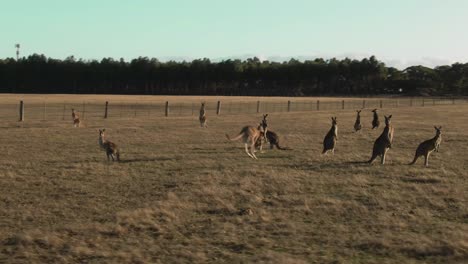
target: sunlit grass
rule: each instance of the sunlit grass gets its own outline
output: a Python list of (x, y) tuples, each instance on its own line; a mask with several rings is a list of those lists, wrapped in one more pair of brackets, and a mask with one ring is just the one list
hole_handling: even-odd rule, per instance
[[(267, 150), (254, 161), (246, 155), (240, 142), (227, 142), (223, 134), (235, 135), (245, 125), (257, 125), (262, 115), (243, 115), (232, 117), (208, 117), (209, 129), (200, 129), (197, 117), (89, 120), (85, 128), (73, 129), (71, 120), (56, 122), (27, 121), (19, 127), (15, 122), (4, 123), (0, 129), (0, 262), (108, 262), (251, 262), (258, 261), (278, 263), (405, 263), (410, 262), (433, 263), (460, 263), (468, 258), (468, 205), (467, 162), (468, 124), (466, 120), (467, 106), (450, 107), (382, 109), (381, 114), (392, 114), (395, 131), (394, 145), (388, 154), (386, 166), (355, 163), (369, 159), (373, 142), (382, 130), (370, 131), (371, 111), (362, 111), (363, 133), (352, 133), (355, 113), (351, 111), (270, 114), (269, 128), (282, 136), (282, 144), (293, 149), (289, 151)], [(408, 166), (419, 143), (434, 136), (433, 125), (442, 125), (444, 133), (440, 152), (431, 156), (430, 166), (425, 168), (421, 159), (415, 166)], [(105, 154), (98, 146), (98, 128), (106, 128), (108, 138), (122, 148), (122, 163), (108, 163)], [(323, 138), (330, 126), (330, 116), (338, 116), (339, 141), (334, 155), (320, 156)]]

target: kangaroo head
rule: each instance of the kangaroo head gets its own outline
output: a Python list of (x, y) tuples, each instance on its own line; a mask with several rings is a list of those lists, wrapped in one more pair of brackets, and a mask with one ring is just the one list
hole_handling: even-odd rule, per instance
[(263, 117), (261, 124), (262, 127), (265, 132), (268, 126), (267, 121), (268, 114), (264, 114)]
[(331, 117), (332, 121), (332, 125), (337, 125), (337, 117)]
[(385, 118), (385, 122), (386, 126), (389, 126), (391, 122), (392, 115), (388, 115), (390, 116), (384, 116)]
[(201, 105), (203, 108), (205, 106), (205, 102), (202, 102)]
[(103, 138), (105, 134), (105, 129), (101, 129), (103, 130), (99, 129), (99, 136)]
[(373, 109), (372, 112), (375, 112), (373, 113), (377, 114), (378, 109)]
[(435, 125), (434, 127), (436, 131), (436, 135), (441, 135), (442, 133), (441, 128), (442, 130), (442, 126), (436, 127)]
[(362, 110), (356, 110), (356, 111), (359, 116)]

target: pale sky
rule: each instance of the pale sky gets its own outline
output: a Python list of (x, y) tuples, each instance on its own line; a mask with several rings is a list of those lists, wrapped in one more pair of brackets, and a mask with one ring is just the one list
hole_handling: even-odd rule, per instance
[(273, 60), (287, 60), (292, 57), (305, 59), (319, 57), (355, 58), (359, 59), (373, 55), (388, 65), (403, 68), (408, 65), (419, 64), (430, 66), (468, 61), (468, 1), (464, 0), (329, 0), (325, 1), (303, 0), (230, 0), (136, 0), (130, 1), (114, 0), (0, 0), (0, 58), (15, 57), (14, 43), (21, 43), (21, 55), (25, 56), (35, 53), (62, 59), (73, 54), (76, 58), (99, 59), (104, 57), (123, 58), (127, 60), (140, 56), (155, 57), (162, 60), (179, 59), (209, 58), (215, 60), (253, 56)]

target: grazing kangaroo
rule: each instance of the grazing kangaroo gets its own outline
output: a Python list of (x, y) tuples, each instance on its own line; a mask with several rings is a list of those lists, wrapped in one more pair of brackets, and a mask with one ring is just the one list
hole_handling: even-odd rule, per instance
[(207, 127), (207, 123), (205, 107), (205, 103), (203, 103), (205, 102), (201, 103), (200, 113), (199, 116), (200, 126), (203, 127)]
[(323, 142), (323, 150), (322, 154), (325, 154), (329, 152), (330, 150), (334, 155), (334, 150), (336, 145), (338, 134), (337, 119), (336, 117), (332, 117), (332, 126), (328, 133), (326, 135)]
[(72, 113), (73, 125), (75, 127), (80, 127), (80, 123), (81, 123), (79, 115), (74, 109), (72, 109)]
[(263, 119), (260, 125), (263, 129), (263, 131), (267, 131), (265, 136), (264, 137), (260, 137), (256, 142), (255, 146), (258, 150), (262, 148), (264, 138), (266, 142), (270, 144), (270, 149), (272, 149), (276, 146), (278, 150), (290, 150), (290, 148), (285, 148), (280, 146), (279, 139), (280, 139), (278, 135), (274, 132), (270, 130), (267, 129), (268, 126), (266, 118), (268, 117), (268, 114), (264, 114), (266, 115), (263, 115)]
[(231, 139), (227, 133), (226, 135), (227, 139), (231, 141), (235, 141), (241, 139), (242, 137), (242, 140), (245, 146), (245, 151), (247, 155), (254, 159), (258, 159), (255, 155), (255, 144), (259, 138), (264, 137), (266, 131), (264, 131), (262, 125), (260, 124), (258, 128), (253, 127), (251, 126), (247, 126), (243, 127), (239, 134), (234, 138)]
[[(106, 152), (107, 158), (109, 162), (111, 157), (113, 162), (114, 160), (120, 161), (120, 153), (119, 149), (116, 144), (112, 142), (105, 139), (105, 129), (101, 129), (103, 130), (99, 130), (99, 143), (100, 147), (104, 149)], [(115, 160), (114, 158), (115, 156)]]
[(371, 111), (375, 114), (373, 114), (372, 129), (378, 128), (380, 124), (379, 117), (377, 111), (377, 109), (375, 109)]
[(434, 138), (427, 140), (423, 142), (417, 147), (414, 159), (409, 165), (413, 165), (421, 155), (425, 157), (425, 165), (427, 168), (430, 154), (434, 151), (439, 152), (439, 148), (442, 140), (441, 134), (443, 133), (441, 131), (442, 127), (440, 126), (438, 127), (434, 126), (435, 130), (436, 130), (436, 134)]
[(356, 120), (354, 125), (354, 129), (356, 133), (357, 132), (362, 129), (361, 120), (360, 122), (361, 118), (360, 116), (361, 110), (356, 110), (357, 114)]
[(394, 128), (391, 124), (391, 121), (392, 115), (387, 116), (389, 117), (385, 116), (385, 125), (386, 125), (382, 133), (376, 140), (374, 143), (372, 156), (368, 162), (368, 163), (372, 163), (377, 157), (377, 156), (381, 156), (381, 164), (385, 164), (386, 153), (391, 147), (393, 139)]

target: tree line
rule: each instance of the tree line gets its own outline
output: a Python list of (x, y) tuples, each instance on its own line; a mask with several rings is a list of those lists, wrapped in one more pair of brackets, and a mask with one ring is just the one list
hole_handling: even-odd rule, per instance
[(64, 60), (49, 58), (43, 55), (34, 54), (17, 60), (12, 58), (0, 59), (0, 91), (12, 93), (55, 93), (78, 94), (129, 94), (170, 95), (230, 95), (253, 96), (298, 96), (321, 95), (366, 95), (389, 94), (416, 95), (468, 95), (468, 63), (458, 63), (430, 68), (422, 66), (414, 66), (401, 70), (387, 66), (373, 56), (359, 60), (347, 58), (340, 60), (334, 58), (329, 60), (319, 59), (300, 61), (294, 59), (284, 62), (262, 61), (255, 57), (244, 60), (225, 60), (218, 62), (213, 62), (206, 58), (179, 62), (174, 61), (162, 62), (155, 58), (139, 57), (128, 62), (122, 59), (103, 58), (101, 61), (76, 59), (72, 55)]

